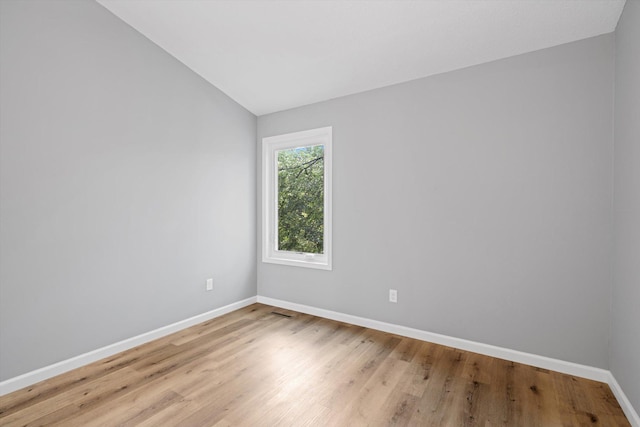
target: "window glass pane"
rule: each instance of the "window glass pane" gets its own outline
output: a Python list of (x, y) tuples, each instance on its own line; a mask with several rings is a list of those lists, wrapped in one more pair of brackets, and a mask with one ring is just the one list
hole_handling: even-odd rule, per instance
[(283, 251), (299, 252), (319, 254), (323, 254), (324, 214), (324, 145), (315, 145), (276, 151), (278, 174), (278, 201), (277, 214), (278, 234), (277, 249)]

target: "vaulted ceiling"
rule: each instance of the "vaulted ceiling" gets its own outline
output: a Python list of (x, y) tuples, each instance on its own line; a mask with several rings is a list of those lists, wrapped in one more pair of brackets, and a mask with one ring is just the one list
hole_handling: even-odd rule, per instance
[(614, 31), (624, 5), (625, 0), (426, 0), (422, 1), (284, 0), (97, 0), (105, 7), (256, 115), (261, 115), (436, 74), (574, 41)]

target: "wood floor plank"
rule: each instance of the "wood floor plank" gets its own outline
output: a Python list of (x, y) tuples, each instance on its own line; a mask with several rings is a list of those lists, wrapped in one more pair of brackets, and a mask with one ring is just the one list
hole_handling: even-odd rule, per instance
[[(289, 417), (292, 413), (305, 412), (304, 408), (311, 406), (316, 408), (315, 415), (305, 413), (301, 418), (314, 420), (321, 413), (326, 412), (326, 407), (316, 404), (318, 392), (324, 389), (327, 382), (334, 379), (327, 378), (327, 374), (336, 372), (333, 368), (337, 363), (348, 359), (350, 349), (345, 345), (344, 336), (347, 331), (344, 327), (333, 327), (326, 329), (323, 333), (321, 324), (315, 324), (312, 329), (320, 336), (313, 343), (313, 348), (299, 347), (294, 357), (295, 362), (279, 360), (278, 364), (287, 367), (269, 383), (261, 383), (262, 387), (254, 390), (253, 396), (244, 403), (249, 406), (254, 405), (262, 410), (248, 416), (244, 410), (231, 411), (225, 416), (227, 422), (231, 422), (237, 425), (259, 425), (266, 413), (276, 413), (283, 404), (287, 406)], [(332, 335), (330, 339), (326, 338), (328, 333)], [(333, 322), (324, 322), (331, 326)], [(357, 337), (361, 329), (357, 329)], [(303, 342), (298, 339), (296, 343)]]
[(255, 304), (7, 395), (0, 397), (0, 426), (218, 426), (465, 426), (474, 427), (505, 426), (630, 426), (609, 387), (605, 384), (348, 324), (260, 304)]
[(377, 366), (357, 394), (347, 405), (342, 412), (335, 412), (335, 418), (329, 418), (327, 425), (371, 425), (380, 421), (378, 417), (378, 412), (390, 397), (397, 384), (402, 377), (404, 373), (408, 368), (409, 363), (392, 357), (387, 357)]
[(142, 379), (142, 375), (132, 370), (124, 369), (126, 373), (115, 372), (71, 388), (65, 389), (47, 399), (23, 408), (4, 417), (0, 417), (1, 425), (24, 425), (35, 421), (40, 418), (47, 416), (51, 423), (58, 420), (51, 420), (51, 415), (62, 407), (72, 404), (81, 409), (87, 410), (106, 401), (112, 397), (126, 392), (128, 387)]
[(52, 427), (80, 427), (88, 425), (116, 425), (120, 427), (129, 426), (136, 426), (141, 422), (170, 406), (175, 403), (180, 401), (184, 398), (171, 390), (153, 390), (153, 392), (142, 389), (134, 393), (124, 395), (105, 403), (104, 405), (88, 410), (78, 412), (69, 417), (47, 424)]

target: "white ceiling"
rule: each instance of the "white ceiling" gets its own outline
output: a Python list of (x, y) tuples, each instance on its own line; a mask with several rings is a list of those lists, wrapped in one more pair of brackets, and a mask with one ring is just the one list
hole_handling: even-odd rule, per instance
[(381, 0), (374, 1), (332, 0), (96, 0), (101, 4), (256, 115), (261, 115), (499, 59), (614, 31), (624, 5), (624, 0), (431, 0), (415, 1)]

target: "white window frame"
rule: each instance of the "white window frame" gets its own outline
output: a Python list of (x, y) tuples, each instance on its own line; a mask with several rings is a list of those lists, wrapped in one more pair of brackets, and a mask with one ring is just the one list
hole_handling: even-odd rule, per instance
[[(263, 170), (262, 189), (262, 261), (266, 263), (271, 263), (318, 269), (331, 270), (332, 266), (332, 158), (332, 126), (310, 130), (262, 138), (262, 166)], [(281, 150), (314, 145), (324, 145), (324, 197), (323, 254), (314, 254), (277, 250), (277, 225), (278, 221), (277, 212), (277, 189), (278, 176), (276, 152)]]

